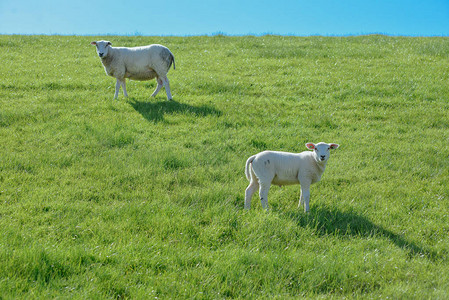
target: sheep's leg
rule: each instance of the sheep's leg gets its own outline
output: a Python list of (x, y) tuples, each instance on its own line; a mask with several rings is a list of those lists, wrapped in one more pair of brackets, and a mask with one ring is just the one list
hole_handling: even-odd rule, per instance
[(121, 81), (118, 79), (116, 79), (115, 93), (114, 98), (115, 99), (119, 98), (118, 97), (118, 94), (120, 89)]
[(259, 187), (259, 184), (255, 181), (251, 180), (251, 181), (245, 192), (245, 209), (249, 210), (250, 208), (251, 201), (252, 197), (255, 192)]
[(117, 99), (119, 94), (120, 86), (123, 88), (123, 92), (125, 97), (129, 97), (128, 96), (126, 89), (126, 79), (118, 79), (117, 77), (116, 81), (115, 92), (114, 99)]
[(298, 208), (304, 205), (304, 199), (303, 194), (301, 189), (300, 197), (298, 205)]
[(302, 203), (304, 206), (304, 210), (307, 214), (309, 212), (309, 208), (310, 192), (310, 185), (301, 185), (300, 206)]
[(165, 88), (168, 100), (172, 100), (172, 97), (170, 89), (169, 81), (167, 77), (163, 77), (165, 78), (162, 78)]
[(127, 97), (128, 97), (127, 91), (126, 88), (126, 79), (122, 79), (124, 80), (121, 80), (121, 86), (123, 90), (124, 96)]
[(163, 82), (158, 76), (157, 81), (157, 86), (155, 90), (152, 94), (151, 96), (154, 97), (156, 96), (163, 86)]
[(266, 210), (268, 210), (268, 193), (270, 188), (270, 184), (264, 183), (260, 183), (259, 192), (259, 196), (261, 201), (262, 207)]

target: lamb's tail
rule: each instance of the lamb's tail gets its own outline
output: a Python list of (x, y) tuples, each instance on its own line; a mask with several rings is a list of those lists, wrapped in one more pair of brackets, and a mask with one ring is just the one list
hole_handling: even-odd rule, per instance
[(245, 173), (246, 177), (250, 182), (251, 178), (251, 169), (250, 171), (251, 166), (250, 165), (254, 160), (256, 156), (257, 155), (252, 155), (254, 156), (249, 157), (246, 162)]

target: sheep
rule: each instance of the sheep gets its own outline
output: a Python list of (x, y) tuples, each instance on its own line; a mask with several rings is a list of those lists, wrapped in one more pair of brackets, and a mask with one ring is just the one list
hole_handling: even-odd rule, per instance
[(305, 212), (309, 213), (310, 185), (319, 181), (324, 171), (330, 155), (330, 149), (337, 149), (339, 145), (333, 143), (329, 144), (321, 142), (317, 144), (311, 143), (306, 144), (307, 149), (314, 150), (314, 152), (306, 151), (299, 153), (294, 153), (275, 151), (264, 151), (252, 156), (247, 159), (246, 163), (245, 174), (250, 183), (245, 192), (245, 209), (249, 210), (252, 197), (257, 188), (259, 190), (259, 194), (262, 206), (266, 210), (268, 210), (268, 192), (272, 184), (281, 186), (285, 185), (300, 184), (301, 189), (300, 198), (298, 206), (304, 205)]
[(90, 43), (96, 46), (97, 53), (101, 60), (107, 75), (111, 76), (116, 78), (116, 82), (114, 99), (117, 99), (120, 87), (121, 85), (125, 97), (129, 97), (126, 90), (126, 78), (133, 80), (143, 81), (157, 78), (157, 87), (151, 96), (154, 98), (164, 85), (168, 100), (172, 100), (169, 82), (167, 75), (168, 71), (173, 63), (173, 69), (175, 69), (175, 63), (174, 56), (169, 49), (162, 45), (154, 44), (146, 46), (129, 48), (125, 47), (112, 47), (112, 43), (108, 41), (95, 41)]

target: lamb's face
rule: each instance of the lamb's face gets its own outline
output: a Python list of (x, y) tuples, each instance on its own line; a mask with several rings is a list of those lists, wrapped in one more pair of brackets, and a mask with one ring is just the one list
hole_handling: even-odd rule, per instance
[(329, 144), (321, 142), (317, 144), (309, 143), (305, 144), (307, 148), (313, 150), (314, 152), (314, 156), (315, 160), (319, 163), (326, 163), (330, 156), (330, 150), (338, 148), (340, 146), (337, 144)]
[(96, 42), (92, 42), (91, 44), (96, 46), (98, 56), (101, 58), (105, 58), (107, 56), (108, 52), (109, 49), (112, 44), (108, 41), (94, 41)]

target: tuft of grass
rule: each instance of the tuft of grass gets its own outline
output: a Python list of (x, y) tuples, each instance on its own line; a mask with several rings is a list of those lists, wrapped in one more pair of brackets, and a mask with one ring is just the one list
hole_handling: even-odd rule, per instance
[[(163, 91), (155, 98), (149, 98), (156, 82), (128, 82), (129, 99), (113, 100), (114, 80), (106, 75), (89, 41), (97, 37), (67, 36), (0, 36), (0, 207), (0, 298), (193, 298), (197, 299), (234, 298), (447, 298), (449, 291), (449, 222), (448, 113), (449, 106), (448, 39), (375, 36), (341, 37), (225, 36), (218, 34), (211, 37), (108, 37), (116, 46), (134, 46), (155, 43), (167, 45), (176, 56), (177, 68), (168, 73), (175, 101), (167, 101)], [(336, 142), (342, 146), (333, 153), (321, 182), (312, 186), (310, 215), (298, 209), (299, 186), (272, 187), (269, 194), (270, 213), (264, 212), (255, 196), (250, 211), (243, 211), (244, 191), (248, 183), (243, 173), (247, 157), (265, 149), (296, 152), (304, 151), (306, 142)]]

